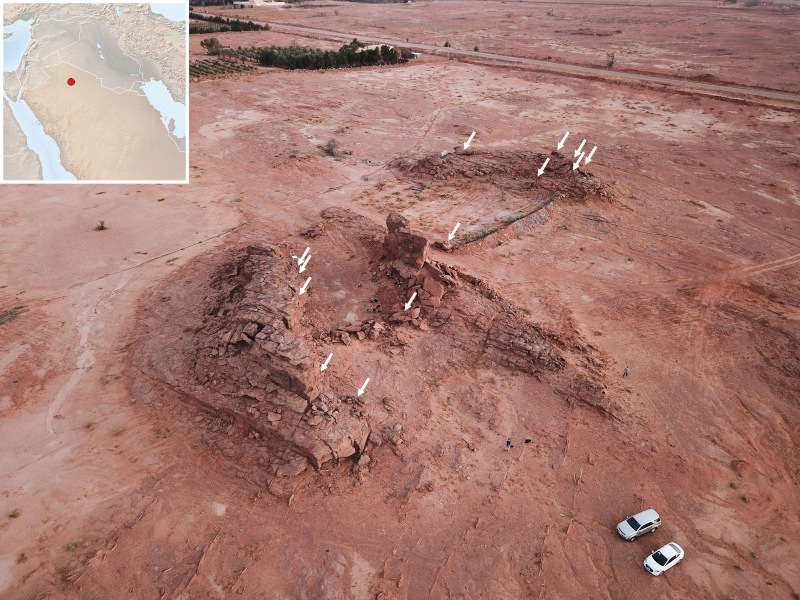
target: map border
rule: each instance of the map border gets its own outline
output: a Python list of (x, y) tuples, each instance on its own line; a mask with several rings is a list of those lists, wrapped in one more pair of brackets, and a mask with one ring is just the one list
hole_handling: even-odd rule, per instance
[[(185, 58), (186, 96), (185, 100), (186, 110), (185, 178), (172, 180), (37, 180), (21, 180), (5, 181), (4, 176), (4, 161), (0, 159), (0, 185), (33, 184), (48, 184), (65, 185), (88, 184), (109, 184), (113, 185), (124, 184), (140, 184), (185, 185), (189, 183), (190, 123), (189, 60), (189, 0), (180, 1), (160, 0), (164, 4), (184, 4), (186, 17), (185, 46)], [(2, 0), (3, 11), (6, 4), (81, 4), (90, 2), (72, 0), (67, 2), (54, 2), (50, 0)], [(96, 4), (150, 4), (144, 0), (101, 0)], [(3, 116), (0, 112), (0, 149), (4, 149), (4, 137)], [(0, 39), (0, 63), (2, 63), (4, 50), (4, 45)]]

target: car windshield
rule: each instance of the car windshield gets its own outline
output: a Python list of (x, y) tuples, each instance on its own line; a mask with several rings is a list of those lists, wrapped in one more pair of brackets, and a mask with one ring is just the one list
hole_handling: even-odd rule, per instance
[(639, 530), (641, 526), (637, 520), (633, 517), (629, 517), (626, 521), (629, 526), (635, 531)]
[(667, 563), (667, 559), (660, 551), (656, 551), (652, 556), (655, 562), (661, 566), (663, 566)]

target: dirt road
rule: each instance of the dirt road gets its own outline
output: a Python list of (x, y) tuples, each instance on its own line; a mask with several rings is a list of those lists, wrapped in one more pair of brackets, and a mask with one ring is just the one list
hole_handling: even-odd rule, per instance
[[(442, 47), (394, 39), (375, 37), (354, 32), (348, 33), (287, 24), (278, 22), (270, 22), (268, 26), (279, 31), (292, 32), (338, 39), (344, 42), (356, 37), (363, 42), (408, 47), (450, 57), (473, 57), (533, 66), (544, 68), (552, 71), (566, 73), (576, 73), (600, 77), (611, 82), (617, 79), (660, 84), (685, 89), (695, 89), (710, 92), (719, 92), (731, 95), (741, 95), (790, 102), (800, 102), (800, 95), (758, 89), (706, 83), (633, 73), (548, 61), (499, 54)], [(255, 22), (262, 25), (268, 24), (263, 22)]]

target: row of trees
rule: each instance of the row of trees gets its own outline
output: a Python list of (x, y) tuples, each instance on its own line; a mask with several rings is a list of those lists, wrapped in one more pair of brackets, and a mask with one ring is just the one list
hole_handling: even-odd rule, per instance
[(400, 56), (395, 49), (385, 45), (378, 48), (367, 48), (355, 38), (351, 43), (343, 45), (338, 51), (304, 48), (306, 47), (280, 47), (272, 46), (260, 49), (257, 59), (260, 64), (266, 66), (283, 68), (291, 70), (300, 69), (308, 69), (315, 70), (370, 66), (386, 64), (395, 64), (406, 61), (407, 57)]
[(366, 49), (365, 45), (356, 39), (344, 45), (337, 51), (327, 51), (296, 46), (286, 47), (273, 46), (262, 48), (251, 47), (225, 48), (215, 37), (202, 40), (201, 45), (210, 55), (224, 55), (240, 60), (243, 64), (248, 60), (255, 61), (264, 66), (283, 68), (291, 70), (300, 69), (316, 70), (368, 66), (406, 62), (411, 56), (404, 52), (399, 54), (395, 49), (385, 45), (378, 48)]
[(190, 22), (189, 27), (189, 34), (195, 34), (222, 33), (231, 31), (231, 27), (227, 25), (222, 25), (214, 23), (202, 23)]
[(268, 24), (262, 26), (251, 21), (246, 21), (213, 15), (207, 15), (199, 13), (189, 12), (190, 19), (200, 20), (224, 26), (229, 27), (228, 31), (240, 32), (243, 31), (252, 31), (269, 30), (270, 28)]

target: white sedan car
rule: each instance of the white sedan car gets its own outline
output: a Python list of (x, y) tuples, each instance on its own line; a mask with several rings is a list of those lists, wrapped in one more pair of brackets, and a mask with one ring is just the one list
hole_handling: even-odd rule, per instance
[(643, 564), (647, 571), (656, 576), (660, 575), (679, 562), (684, 558), (684, 550), (677, 544), (672, 542), (655, 551), (645, 559)]

